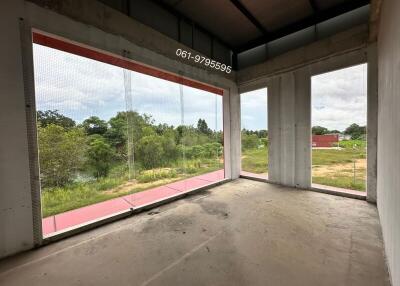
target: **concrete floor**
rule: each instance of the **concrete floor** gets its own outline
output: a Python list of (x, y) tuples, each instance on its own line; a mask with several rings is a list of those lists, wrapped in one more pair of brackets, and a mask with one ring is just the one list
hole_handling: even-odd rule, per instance
[(0, 261), (0, 285), (27, 285), (31, 286), (64, 285), (221, 285), (303, 285), (307, 286), (316, 285), (374, 285), (390, 285), (383, 253), (382, 240), (376, 207), (363, 201), (306, 191), (301, 191), (254, 181), (240, 179), (199, 194), (161, 207), (155, 210), (113, 223), (42, 248)]

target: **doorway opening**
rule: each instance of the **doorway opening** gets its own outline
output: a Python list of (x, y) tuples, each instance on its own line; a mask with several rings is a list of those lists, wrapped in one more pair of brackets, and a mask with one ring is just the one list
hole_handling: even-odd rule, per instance
[(241, 176), (263, 179), (268, 179), (268, 151), (269, 147), (268, 132), (268, 104), (267, 87), (253, 91), (244, 93), (241, 94)]
[(341, 192), (351, 191), (366, 192), (367, 160), (367, 136), (366, 132), (367, 112), (367, 64), (362, 64), (318, 75), (312, 77), (312, 136), (311, 140), (312, 148), (312, 186)]

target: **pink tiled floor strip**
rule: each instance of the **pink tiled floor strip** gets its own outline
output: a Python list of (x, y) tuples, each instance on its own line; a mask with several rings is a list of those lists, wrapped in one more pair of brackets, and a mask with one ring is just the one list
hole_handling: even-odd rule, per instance
[(109, 200), (73, 210), (53, 216), (44, 218), (42, 221), (43, 235), (47, 236), (53, 233), (85, 223), (131, 209), (147, 205), (153, 202), (168, 198), (178, 194), (183, 193), (192, 189), (199, 188), (224, 179), (224, 170), (219, 170), (213, 172), (194, 177), (144, 191)]

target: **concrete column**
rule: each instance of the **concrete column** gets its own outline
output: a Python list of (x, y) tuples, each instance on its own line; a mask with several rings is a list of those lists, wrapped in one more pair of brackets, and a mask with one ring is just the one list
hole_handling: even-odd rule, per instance
[(280, 110), (281, 136), (280, 140), (281, 148), (281, 163), (280, 167), (281, 177), (281, 183), (290, 186), (295, 186), (295, 149), (296, 145), (295, 134), (295, 96), (296, 94), (295, 77), (293, 72), (283, 74), (281, 77), (280, 92), (281, 101)]
[(276, 77), (272, 78), (268, 86), (268, 100), (269, 139), (270, 143), (269, 154), (269, 180), (272, 182), (290, 186), (306, 188), (311, 187), (311, 149), (310, 145), (311, 127), (311, 105), (310, 74), (307, 67), (299, 70), (288, 72)]
[(311, 187), (311, 109), (311, 77), (308, 67), (295, 71), (295, 74), (295, 116), (296, 120), (295, 125), (295, 185), (300, 188), (307, 188)]
[(268, 130), (269, 147), (268, 174), (268, 179), (272, 182), (277, 183), (281, 183), (281, 171), (280, 173), (281, 165), (281, 142), (280, 144), (281, 136), (280, 111), (281, 100), (280, 93), (280, 77), (279, 76), (272, 78), (268, 84)]
[(0, 148), (0, 258), (33, 247), (33, 227), (31, 191), (26, 117), (25, 108), (24, 85), (20, 31), (20, 17), (23, 17), (24, 7), (24, 1), (20, 0), (13, 1), (0, 1), (0, 11), (4, 11), (0, 18), (0, 32), (4, 40), (0, 46), (0, 129), (1, 133)]
[(225, 160), (225, 177), (233, 179), (239, 178), (240, 174), (241, 166), (241, 118), (240, 99), (240, 95), (237, 87), (232, 87), (224, 93), (223, 105), (224, 107), (224, 138)]
[(375, 43), (369, 46), (367, 51), (368, 65), (368, 78), (367, 109), (367, 180), (367, 200), (370, 202), (376, 203), (377, 199), (377, 144), (378, 122), (378, 74), (377, 51), (377, 44)]

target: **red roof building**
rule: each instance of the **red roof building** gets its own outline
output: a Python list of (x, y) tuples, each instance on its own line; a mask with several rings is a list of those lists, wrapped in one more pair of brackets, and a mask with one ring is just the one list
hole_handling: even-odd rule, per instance
[(337, 147), (338, 145), (339, 139), (339, 135), (337, 134), (333, 134), (331, 135), (313, 135), (312, 138), (312, 147)]

